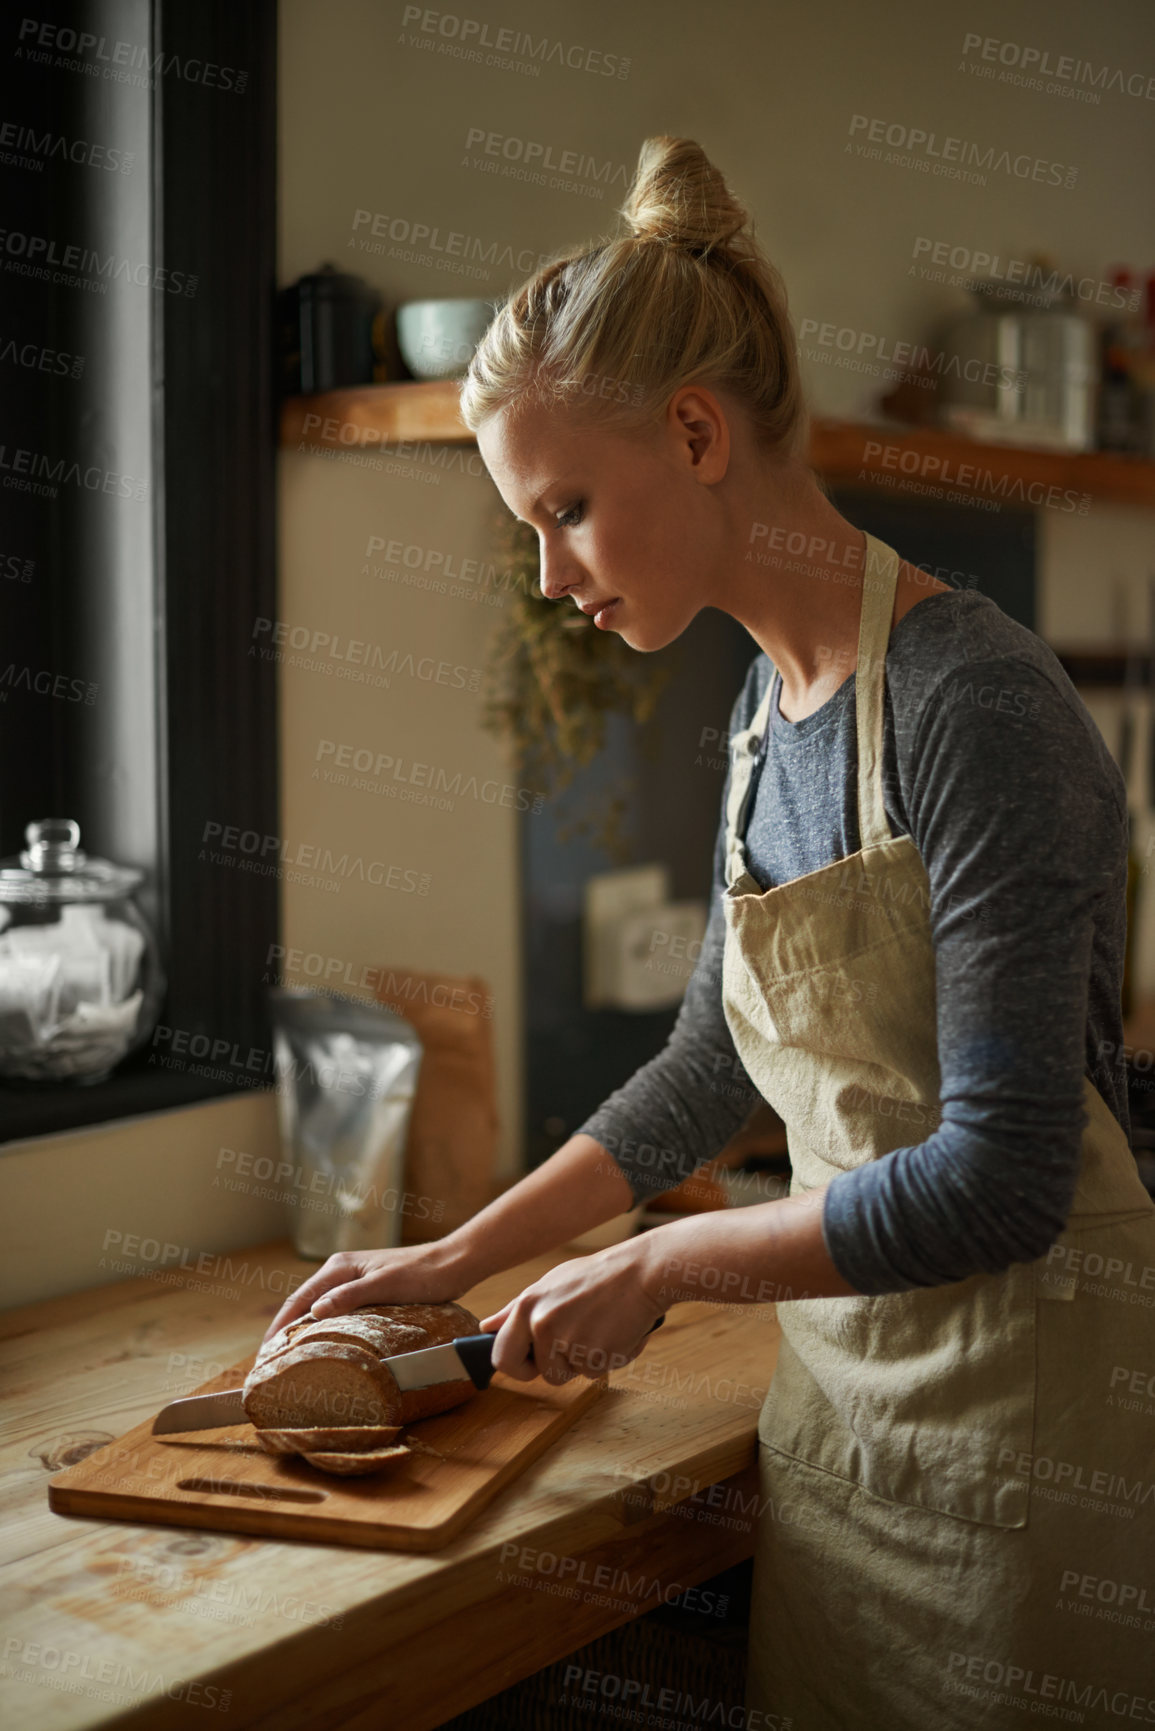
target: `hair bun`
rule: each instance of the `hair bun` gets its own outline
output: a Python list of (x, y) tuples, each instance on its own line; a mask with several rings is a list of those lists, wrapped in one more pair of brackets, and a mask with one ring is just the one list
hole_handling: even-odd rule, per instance
[(536, 404), (574, 421), (635, 431), (659, 425), (682, 385), (704, 383), (728, 394), (745, 416), (759, 452), (805, 465), (806, 413), (797, 344), (781, 276), (759, 246), (753, 223), (699, 145), (691, 139), (656, 136), (644, 141), (616, 233), (550, 259), (501, 306), (474, 352), (459, 397), (463, 421), (474, 431), (505, 409)]
[(621, 213), (638, 240), (655, 240), (682, 247), (697, 254), (720, 248), (744, 231), (749, 223), (748, 213), (729, 191), (723, 177), (694, 140), (657, 135), (643, 142), (634, 179)]

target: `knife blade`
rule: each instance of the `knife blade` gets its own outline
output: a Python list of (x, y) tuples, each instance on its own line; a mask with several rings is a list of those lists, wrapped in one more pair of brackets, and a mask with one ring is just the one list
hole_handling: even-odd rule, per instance
[[(492, 1346), (495, 1334), (480, 1334), (409, 1353), (392, 1356), (380, 1361), (391, 1371), (401, 1390), (412, 1391), (445, 1381), (468, 1380), (481, 1390), (487, 1387), (492, 1377)], [(166, 1405), (153, 1422), (152, 1435), (215, 1428), (247, 1422), (242, 1399), (243, 1390), (238, 1388), (180, 1399)]]
[(242, 1390), (238, 1388), (216, 1393), (182, 1398), (166, 1405), (155, 1418), (152, 1427), (152, 1434), (156, 1435), (209, 1429), (240, 1424), (247, 1422), (242, 1399)]
[[(493, 1376), (492, 1351), (496, 1333), (483, 1333), (381, 1360), (403, 1391), (411, 1391), (447, 1381), (469, 1380), (480, 1390), (487, 1388)], [(247, 1422), (240, 1387), (211, 1394), (190, 1396), (169, 1403), (159, 1412), (152, 1425), (152, 1434), (161, 1435), (223, 1427)], [(651, 1333), (665, 1321), (664, 1315), (652, 1325)]]

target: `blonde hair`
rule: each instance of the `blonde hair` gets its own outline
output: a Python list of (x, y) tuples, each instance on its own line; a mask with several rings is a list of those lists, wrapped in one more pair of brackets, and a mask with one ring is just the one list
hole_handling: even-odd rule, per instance
[(640, 426), (659, 419), (677, 388), (698, 382), (729, 392), (747, 409), (757, 440), (771, 453), (795, 455), (804, 443), (807, 420), (783, 281), (754, 238), (749, 217), (697, 142), (658, 135), (643, 143), (633, 184), (621, 211), (630, 233), (591, 244), (549, 262), (504, 302), (477, 347), (461, 389), (461, 413), (471, 431), (510, 405), (563, 404), (603, 421)]

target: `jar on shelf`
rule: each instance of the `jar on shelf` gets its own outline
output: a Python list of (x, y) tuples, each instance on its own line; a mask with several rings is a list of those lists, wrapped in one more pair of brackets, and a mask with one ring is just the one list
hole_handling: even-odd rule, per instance
[(154, 935), (132, 897), (144, 878), (141, 870), (86, 856), (80, 847), (80, 826), (71, 819), (45, 819), (27, 825), (24, 851), (0, 862), (0, 1077), (26, 1081), (94, 1083), (101, 1080), (152, 1032), (165, 986)]
[(1098, 371), (1096, 330), (1079, 303), (1058, 289), (1045, 285), (1029, 289), (999, 281), (974, 281), (967, 285), (973, 298), (972, 311), (948, 325), (943, 337), (944, 374), (940, 416), (946, 428), (992, 443), (1025, 444), (1047, 449), (1087, 451), (1094, 447)]

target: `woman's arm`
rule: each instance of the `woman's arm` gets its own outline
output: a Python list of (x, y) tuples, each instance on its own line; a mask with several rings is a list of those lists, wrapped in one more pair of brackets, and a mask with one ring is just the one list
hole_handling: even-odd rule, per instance
[(1067, 1221), (1080, 1167), (1084, 1074), (1095, 1074), (1096, 1044), (1117, 1038), (1127, 835), (1122, 783), (1105, 745), (1059, 669), (1035, 664), (1049, 652), (1038, 650), (1032, 660), (1012, 655), (952, 667), (915, 706), (894, 681), (901, 794), (930, 885), (942, 1123), (927, 1139), (839, 1175), (830, 1183), (823, 1225), (838, 1266), (860, 1291), (872, 1294), (947, 1283), (1043, 1256)]
[[(644, 1232), (596, 1254), (560, 1264), (483, 1322), (483, 1328), (500, 1330), (493, 1354), (496, 1368), (522, 1381), (541, 1373), (560, 1383), (578, 1375), (596, 1376), (630, 1361), (641, 1350), (653, 1321), (677, 1301), (759, 1304), (793, 1299), (855, 1295), (855, 1289), (837, 1272), (825, 1244), (822, 1227), (824, 1188), (772, 1202), (699, 1215)], [(535, 1363), (527, 1363), (531, 1344)]]
[(725, 941), (725, 920), (721, 900), (720, 867), (716, 861), (711, 910), (702, 946), (666, 1046), (619, 1087), (579, 1128), (613, 1155), (628, 1181), (634, 1200), (641, 1201), (677, 1186), (725, 1146), (761, 1099), (737, 1055), (722, 1006), (722, 964)]
[[(333, 1316), (367, 1303), (451, 1300), (487, 1276), (549, 1250), (628, 1210), (636, 1201), (676, 1186), (723, 1147), (760, 1099), (737, 1056), (721, 1004), (721, 967), (725, 930), (721, 904), (724, 832), (720, 827), (715, 849), (711, 913), (702, 949), (667, 1046), (603, 1104), (554, 1155), (462, 1227), (433, 1244), (395, 1249), (337, 1253), (295, 1291), (270, 1323), (265, 1339), (311, 1308), (318, 1317)], [(756, 657), (731, 714), (731, 733), (746, 724), (756, 708), (767, 672), (765, 657)]]
[[(652, 1322), (675, 1303), (688, 1300), (752, 1303), (854, 1293), (832, 1264), (822, 1233), (823, 1189), (774, 1202), (690, 1217), (637, 1235), (603, 1251), (564, 1262), (525, 1289), (502, 1310), (483, 1320), (485, 1330), (501, 1330), (493, 1352), (496, 1367), (524, 1381), (542, 1373), (559, 1382), (628, 1362), (640, 1350)], [(564, 1242), (630, 1207), (631, 1188), (613, 1158), (589, 1137), (579, 1135), (458, 1230), (433, 1244), (399, 1249), (338, 1253), (296, 1290), (270, 1326), (265, 1338), (311, 1308), (318, 1317), (335, 1316), (372, 1302), (450, 1301), (484, 1278)], [(535, 1365), (526, 1363), (532, 1344)]]
[[(708, 923), (696, 965), (686, 987), (674, 1027), (665, 1047), (598, 1108), (578, 1129), (608, 1149), (622, 1167), (637, 1202), (676, 1186), (722, 1149), (761, 1100), (736, 1051), (722, 1003), (722, 971), (726, 929), (723, 901), (725, 882), (725, 813), (731, 774), (727, 773), (722, 790), (720, 822), (715, 841)], [(749, 725), (772, 671), (764, 655), (755, 656), (730, 714), (730, 738)]]
[(344, 1314), (361, 1305), (386, 1302), (434, 1302), (454, 1300), (478, 1281), (550, 1249), (628, 1210), (632, 1204), (631, 1188), (613, 1158), (590, 1137), (578, 1134), (568, 1140), (555, 1154), (454, 1232), (431, 1244), (410, 1247), (337, 1253), (294, 1291), (268, 1327), (266, 1338), (310, 1309), (320, 1318)]

